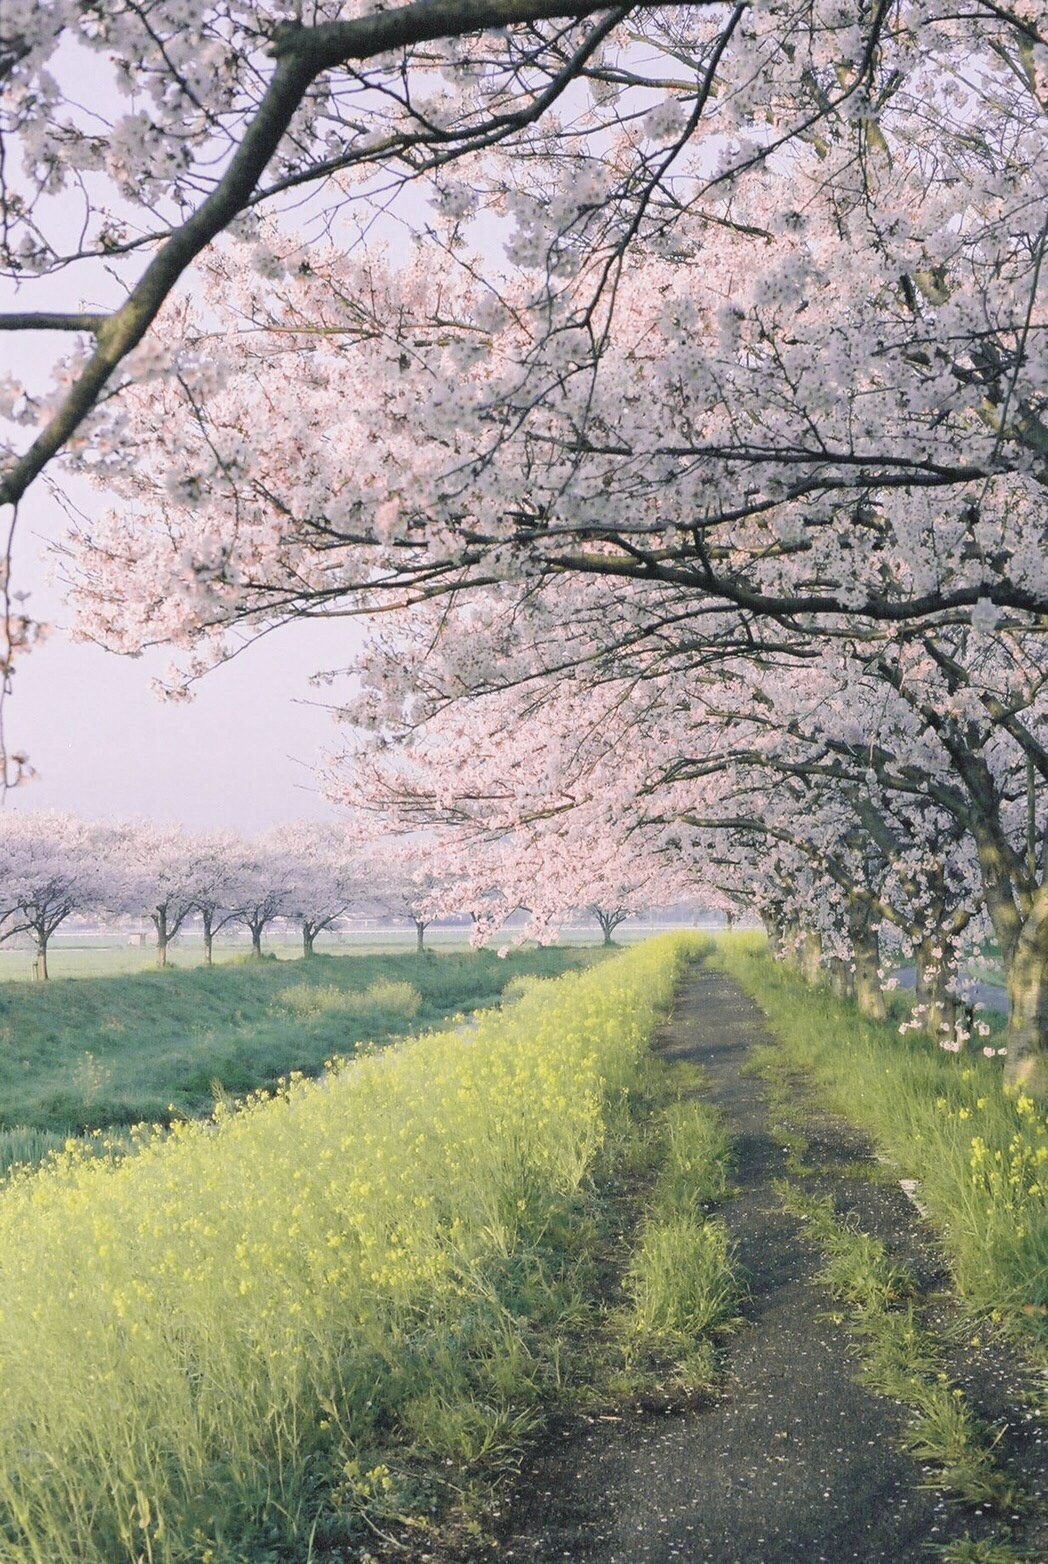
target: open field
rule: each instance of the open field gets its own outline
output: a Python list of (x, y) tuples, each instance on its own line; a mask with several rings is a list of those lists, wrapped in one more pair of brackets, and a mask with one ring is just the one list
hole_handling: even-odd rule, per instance
[(319, 955), (309, 960), (252, 961), (188, 970), (147, 968), (133, 975), (4, 984), (0, 989), (0, 1132), (0, 1163), (23, 1154), (13, 1128), (26, 1127), (57, 1134), (209, 1112), (217, 1094), (241, 1095), (295, 1071), (315, 1075), (332, 1055), (350, 1056), (359, 1045), (435, 1026), (458, 1013), (497, 1003), (507, 983), (521, 977), (557, 975), (598, 956), (595, 949), (531, 948), (499, 959), (493, 952), (461, 950), (417, 956), (412, 950), (383, 955)]
[[(130, 944), (128, 934), (59, 934), (53, 937), (47, 954), (51, 979), (126, 975), (156, 969), (152, 937), (143, 944)], [(366, 955), (393, 954), (415, 951), (416, 935), (414, 928), (372, 925), (345, 929), (334, 935), (322, 934), (316, 942), (317, 953), (329, 955), (362, 954)], [(33, 952), (29, 945), (1, 944), (0, 949), (0, 982), (33, 980)], [(426, 928), (425, 950), (442, 952), (471, 950), (468, 928), (460, 925)], [(169, 947), (169, 965), (178, 969), (202, 966), (204, 953), (201, 938), (192, 932), (178, 937)], [(671, 931), (675, 926), (657, 925), (639, 919), (620, 926), (615, 935), (616, 947)], [(264, 952), (279, 960), (298, 960), (302, 955), (302, 942), (280, 930), (271, 938), (264, 936)], [(593, 922), (561, 929), (557, 945), (589, 947), (602, 945), (599, 928)], [(214, 946), (215, 965), (223, 965), (249, 954), (250, 943), (246, 933), (239, 938), (217, 937)], [(715, 931), (715, 925), (702, 925), (702, 932)]]

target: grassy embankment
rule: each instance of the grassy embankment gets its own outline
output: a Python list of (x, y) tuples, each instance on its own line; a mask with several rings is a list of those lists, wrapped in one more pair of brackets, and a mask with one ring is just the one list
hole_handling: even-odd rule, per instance
[(126, 976), (0, 984), (0, 1172), (13, 1160), (32, 1159), (73, 1132), (210, 1113), (217, 1092), (239, 1096), (295, 1071), (316, 1075), (331, 1055), (350, 1056), (357, 1046), (438, 1025), (453, 1015), (497, 1002), (506, 984), (519, 977), (556, 975), (594, 958), (594, 950), (524, 949), (501, 961), (489, 951), (434, 955), (318, 956), (310, 960), (228, 964), (209, 969), (152, 971)]
[(897, 1025), (872, 1023), (825, 990), (813, 988), (768, 956), (760, 936), (740, 935), (719, 939), (715, 959), (762, 1006), (791, 1064), (810, 1073), (830, 1105), (867, 1130), (903, 1176), (919, 1180), (922, 1201), (939, 1228), (959, 1291), (978, 1309), (988, 1311), (1025, 1335), (1044, 1340), (1048, 1318), (1048, 1117), (1031, 1096), (1004, 1088), (1000, 1064), (977, 1053), (952, 1056), (917, 1034), (899, 1035)]
[[(137, 1153), (112, 1160), (73, 1155), (11, 1180), (0, 1193), (0, 1358), (6, 1369), (0, 1420), (0, 1559), (26, 1564), (208, 1564), (317, 1559), (391, 1528), (425, 1527), (428, 1508), (470, 1481), (471, 1464), (515, 1451), (567, 1374), (563, 1337), (589, 1305), (578, 1278), (593, 1240), (593, 1185), (637, 1134), (628, 1128), (631, 1096), (650, 1073), (645, 1047), (695, 941), (663, 937), (581, 973), (534, 985), (499, 1012), (359, 1058), (317, 1082), (299, 1080), (206, 1122), (181, 1122), (168, 1135), (142, 1135)], [(704, 1238), (711, 1303), (694, 1273), (682, 1295), (659, 1297), (667, 1224), (680, 1217), (704, 1226), (699, 1204), (723, 1177), (701, 1165), (704, 1150), (723, 1155), (715, 1127), (683, 1106), (670, 1112), (659, 1197), (627, 1282), (637, 1339), (682, 1342), (690, 1331), (731, 1311), (715, 1228)]]

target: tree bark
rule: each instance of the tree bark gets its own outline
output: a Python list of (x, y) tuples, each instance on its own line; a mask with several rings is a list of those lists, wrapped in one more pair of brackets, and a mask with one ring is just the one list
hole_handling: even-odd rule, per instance
[(784, 927), (781, 919), (776, 912), (768, 910), (761, 914), (767, 937), (769, 949), (774, 959), (780, 959), (783, 951)]
[(1027, 921), (1007, 968), (1007, 983), (1010, 1005), (1005, 1080), (1033, 1091), (1043, 1097), (1048, 1097), (1048, 908), (1043, 916)]
[(304, 958), (310, 958), (315, 954), (314, 947), (316, 932), (307, 920), (303, 920), (302, 925), (303, 951)]
[(424, 921), (416, 918), (414, 920), (416, 931), (416, 953), (421, 954), (424, 950), (424, 936), (426, 925)]
[(213, 965), (213, 935), (212, 922), (213, 916), (210, 910), (201, 910), (204, 948), (204, 964), (209, 967)]
[(848, 963), (837, 957), (831, 957), (828, 964), (828, 972), (831, 991), (840, 999), (853, 1002), (855, 998), (855, 990), (854, 975)]
[(263, 925), (248, 924), (251, 935), (251, 953), (253, 957), (261, 959), (262, 955), (261, 939), (262, 929)]
[[(942, 937), (928, 936), (919, 942), (915, 952), (915, 1005), (924, 1009), (921, 1025), (928, 1035), (938, 1041), (953, 1034), (957, 1018), (957, 1002), (955, 997), (947, 992), (946, 983), (949, 964), (949, 949)], [(937, 956), (933, 955), (935, 948), (941, 953)]]
[(799, 954), (802, 935), (799, 924), (793, 920), (786, 920), (783, 925), (780, 952), (780, 958), (785, 965), (795, 972), (801, 972)]
[(156, 930), (156, 965), (161, 968), (166, 967), (167, 963), (167, 952), (169, 940), (166, 906), (161, 906), (152, 912), (151, 917)]
[(34, 977), (39, 980), (48, 980), (49, 976), (47, 956), (48, 948), (48, 935), (38, 932), (36, 954), (34, 960)]
[(980, 852), (985, 904), (1001, 950), (1009, 999), (1009, 1017), (1005, 1079), (1012, 1085), (1025, 1087), (1048, 1099), (1048, 881), (1041, 884), (1024, 904), (1018, 902), (1003, 879), (992, 880)]
[(849, 900), (848, 911), (849, 934), (854, 968), (854, 987), (856, 1004), (861, 1014), (873, 1020), (885, 1020), (886, 1008), (879, 973), (880, 961), (879, 940), (871, 909), (862, 899), (856, 897)]
[(799, 951), (799, 959), (801, 974), (808, 983), (814, 986), (821, 984), (825, 977), (825, 969), (823, 963), (823, 953), (821, 936), (817, 933), (809, 931), (803, 935)]

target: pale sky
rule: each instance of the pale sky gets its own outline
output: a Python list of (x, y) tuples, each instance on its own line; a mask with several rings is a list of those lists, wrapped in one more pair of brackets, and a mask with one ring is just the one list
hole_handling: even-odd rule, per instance
[(60, 628), (66, 617), (57, 590), (48, 583), (42, 540), (59, 534), (65, 518), (39, 482), (24, 502), (15, 555), (15, 588), (30, 591), (29, 612), (57, 626), (49, 640), (20, 659), (4, 712), (8, 748), (27, 751), (40, 779), (8, 795), (11, 808), (59, 808), (91, 817), (140, 815), (182, 823), (189, 828), (233, 827), (252, 835), (284, 819), (332, 817), (334, 810), (319, 793), (311, 767), (341, 739), (331, 715), (314, 703), (332, 699), (331, 689), (311, 690), (309, 674), (347, 663), (363, 631), (355, 621), (316, 622), (277, 630), (198, 683), (196, 698), (188, 704), (159, 700), (149, 686), (173, 661), (170, 651), (161, 650), (133, 660), (73, 641)]
[[(60, 630), (67, 617), (41, 557), (47, 539), (59, 538), (68, 521), (39, 478), (22, 503), (12, 587), (30, 592), (29, 613), (56, 626), (50, 641), (20, 659), (3, 716), (8, 751), (25, 750), (40, 779), (8, 796), (10, 808), (61, 808), (91, 817), (135, 815), (180, 822), (193, 829), (227, 826), (252, 834), (284, 819), (332, 817), (336, 812), (319, 794), (312, 767), (342, 739), (332, 717), (314, 703), (334, 698), (332, 688), (310, 689), (309, 674), (350, 662), (363, 634), (360, 622), (343, 619), (276, 630), (200, 683), (190, 704), (163, 702), (151, 692), (151, 680), (170, 666), (172, 653), (163, 649), (133, 661), (73, 641)], [(23, 294), (0, 279), (0, 308), (107, 308), (120, 296), (109, 270), (86, 267), (75, 282), (96, 292), (73, 299), (67, 274), (35, 280)], [(9, 334), (0, 344), (0, 373), (9, 370), (35, 387), (48, 385), (47, 363), (70, 347), (64, 333)], [(102, 61), (77, 57), (78, 83), (90, 82), (93, 104), (121, 113), (127, 105), (116, 97)], [(368, 226), (373, 241), (383, 237), (395, 251), (405, 232), (389, 211)], [(67, 485), (77, 504), (89, 514), (105, 508), (106, 498), (75, 479)], [(417, 217), (426, 204), (410, 189), (405, 199)], [(309, 207), (296, 197), (296, 226), (307, 221)], [(56, 463), (50, 473), (57, 485), (67, 484)], [(144, 262), (135, 256), (127, 274), (133, 278)]]

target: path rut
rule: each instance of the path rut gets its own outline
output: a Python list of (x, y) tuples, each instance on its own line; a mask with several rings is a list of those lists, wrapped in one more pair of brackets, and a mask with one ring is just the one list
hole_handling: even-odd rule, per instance
[[(799, 1222), (784, 1213), (771, 1182), (785, 1174), (783, 1149), (772, 1138), (760, 1082), (739, 1072), (752, 1044), (771, 1040), (759, 1009), (728, 976), (703, 966), (688, 977), (660, 1040), (664, 1057), (702, 1064), (711, 1087), (703, 1093), (723, 1110), (736, 1147), (732, 1197), (721, 1207), (748, 1290), (744, 1325), (729, 1347), (724, 1392), (711, 1403), (613, 1421), (576, 1419), (530, 1458), (521, 1475), (498, 1556), (538, 1564), (571, 1559), (586, 1564), (913, 1564), (929, 1559), (928, 1547), (964, 1532), (963, 1519), (939, 1496), (920, 1487), (920, 1468), (897, 1448), (904, 1412), (892, 1402), (871, 1395), (853, 1380), (855, 1365), (846, 1331), (829, 1317), (830, 1300), (813, 1279), (819, 1262), (799, 1237)], [(897, 1204), (900, 1228), (914, 1220), (902, 1191), (881, 1184), (877, 1196)], [(821, 1153), (855, 1158), (857, 1138), (842, 1124), (843, 1146), (820, 1145)]]

